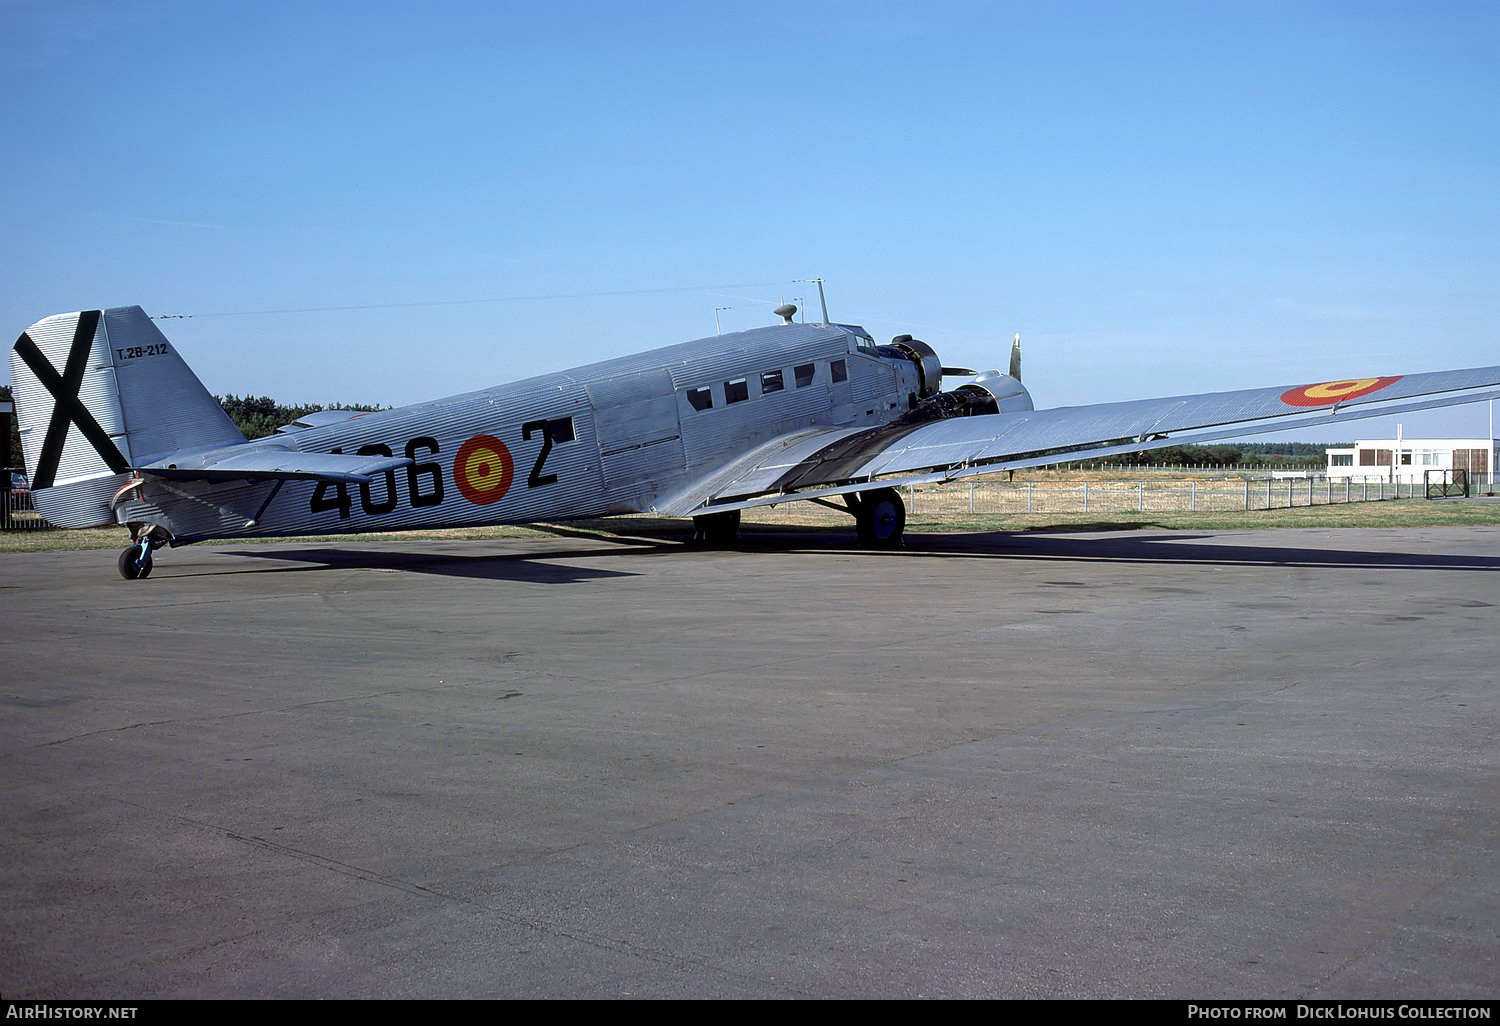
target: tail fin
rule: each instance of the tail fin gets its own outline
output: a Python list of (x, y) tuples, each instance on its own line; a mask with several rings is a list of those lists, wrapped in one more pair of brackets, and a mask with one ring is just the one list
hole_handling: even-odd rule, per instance
[(102, 526), (116, 522), (108, 504), (115, 491), (129, 479), (129, 470), (176, 451), (244, 442), (242, 434), (139, 306), (54, 315), (27, 328), (14, 345), (11, 357), (14, 397), (22, 447), (36, 507), (49, 522), (64, 527)]

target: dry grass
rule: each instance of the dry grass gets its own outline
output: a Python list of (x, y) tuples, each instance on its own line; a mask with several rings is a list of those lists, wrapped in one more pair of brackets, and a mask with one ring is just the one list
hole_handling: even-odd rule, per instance
[[(920, 495), (918, 511), (909, 518), (908, 530), (913, 533), (947, 533), (969, 531), (1062, 531), (1147, 529), (1192, 530), (1446, 526), (1500, 526), (1500, 503), (1407, 499), (1249, 511), (1201, 512), (1102, 511), (1032, 514), (922, 513)], [(691, 531), (687, 521), (645, 515), (528, 526), (508, 526), (322, 536), (347, 541), (411, 539), (476, 539), (572, 536), (579, 537), (636, 536), (685, 539)], [(0, 552), (47, 551), (124, 548), (130, 541), (124, 527), (71, 530), (11, 531), (0, 533)], [(744, 525), (750, 531), (827, 529), (846, 533), (853, 524), (848, 514), (802, 501), (777, 507), (745, 510)], [(236, 544), (290, 540), (273, 538), (225, 540)]]

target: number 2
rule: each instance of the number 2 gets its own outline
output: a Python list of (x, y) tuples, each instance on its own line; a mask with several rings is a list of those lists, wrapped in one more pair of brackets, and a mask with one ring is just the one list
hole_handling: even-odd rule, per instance
[(534, 488), (557, 482), (557, 474), (542, 475), (541, 470), (552, 448), (553, 442), (548, 420), (540, 419), (522, 424), (523, 440), (531, 440), (534, 431), (540, 431), (543, 443), (539, 453), (528, 477), (528, 488)]

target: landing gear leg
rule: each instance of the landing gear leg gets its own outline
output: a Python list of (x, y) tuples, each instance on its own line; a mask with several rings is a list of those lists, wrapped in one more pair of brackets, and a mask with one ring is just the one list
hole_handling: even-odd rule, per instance
[(846, 495), (846, 502), (856, 519), (857, 536), (860, 544), (872, 548), (892, 549), (902, 547), (906, 517), (904, 502), (896, 489), (885, 488)]
[(741, 518), (739, 509), (727, 512), (703, 515), (693, 517), (694, 529), (693, 543), (697, 545), (716, 548), (732, 546), (737, 542)]
[(118, 568), (122, 577), (128, 580), (144, 579), (149, 576), (153, 568), (153, 561), (150, 539), (144, 537), (121, 553), (118, 562)]
[(153, 568), (153, 550), (166, 544), (167, 538), (159, 527), (142, 527), (137, 530), (136, 541), (121, 553), (117, 564), (121, 576), (128, 580), (137, 580), (149, 577)]

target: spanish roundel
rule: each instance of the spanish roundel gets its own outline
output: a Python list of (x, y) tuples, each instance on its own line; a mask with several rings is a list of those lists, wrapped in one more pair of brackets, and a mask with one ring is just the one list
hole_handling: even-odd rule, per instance
[(454, 459), (453, 476), (458, 490), (469, 502), (481, 505), (492, 504), (502, 499), (511, 486), (514, 474), (514, 460), (504, 443), (492, 436), (481, 434), (471, 438), (461, 445)]
[(1289, 389), (1280, 396), (1281, 400), (1288, 405), (1300, 407), (1316, 407), (1332, 405), (1345, 400), (1367, 396), (1402, 379), (1399, 375), (1326, 382)]

